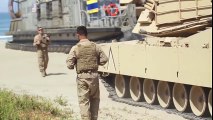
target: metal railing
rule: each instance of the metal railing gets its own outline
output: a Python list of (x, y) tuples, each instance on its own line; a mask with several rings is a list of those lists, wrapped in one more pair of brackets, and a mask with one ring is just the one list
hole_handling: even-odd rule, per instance
[[(86, 12), (88, 11), (81, 10), (81, 14), (82, 13), (85, 15), (86, 19), (86, 24), (97, 23), (97, 27), (102, 27), (100, 26), (109, 27), (120, 27), (122, 23), (122, 18), (126, 16), (127, 14), (126, 10), (125, 9), (123, 10), (120, 9), (120, 7), (118, 7), (119, 12), (118, 13), (116, 16), (113, 16), (107, 15), (104, 9), (99, 9), (99, 13), (96, 14), (96, 16), (92, 16), (92, 13), (91, 15)], [(112, 12), (113, 11), (118, 8), (110, 8)], [(118, 22), (119, 22), (117, 26), (113, 23)]]

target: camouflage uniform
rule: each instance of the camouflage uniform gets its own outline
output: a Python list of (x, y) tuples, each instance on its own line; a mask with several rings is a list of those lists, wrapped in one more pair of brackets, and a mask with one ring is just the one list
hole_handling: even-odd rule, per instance
[(88, 39), (82, 39), (77, 45), (73, 46), (69, 54), (66, 62), (69, 69), (74, 69), (74, 65), (75, 66), (77, 74), (77, 90), (79, 102), (79, 104), (81, 112), (81, 116), (82, 120), (97, 120), (98, 116), (99, 105), (100, 99), (99, 83), (98, 74), (97, 69), (98, 71), (98, 65), (104, 65), (108, 60), (107, 56), (104, 53), (100, 47), (94, 43), (89, 41)]
[(34, 45), (37, 47), (38, 61), (40, 71), (42, 74), (42, 76), (45, 76), (46, 75), (46, 71), (49, 59), (48, 54), (48, 49), (49, 41), (49, 37), (48, 39), (46, 34), (43, 35), (39, 34), (35, 36), (34, 39)]

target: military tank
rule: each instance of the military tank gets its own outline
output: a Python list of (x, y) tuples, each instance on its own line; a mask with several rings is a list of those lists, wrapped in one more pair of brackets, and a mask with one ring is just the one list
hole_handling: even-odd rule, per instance
[(109, 93), (109, 97), (118, 102), (121, 102), (136, 106), (146, 107), (152, 109), (158, 109), (167, 111), (167, 112), (180, 115), (188, 119), (212, 119), (212, 2), (209, 0), (120, 0), (121, 6), (124, 7), (129, 4), (134, 4), (136, 9), (137, 23), (132, 31), (132, 33), (139, 35), (141, 39), (130, 40), (130, 41), (116, 42), (101, 44), (102, 48), (109, 58), (109, 60), (106, 65), (99, 67), (99, 72), (103, 74), (101, 76), (104, 84)]
[(73, 45), (77, 43), (75, 33), (77, 26), (83, 25), (87, 27), (89, 34), (88, 38), (93, 41), (98, 42), (105, 42), (110, 41), (114, 39), (119, 39), (123, 36), (123, 32), (129, 30), (129, 24), (135, 24), (136, 22), (129, 23), (134, 20), (127, 21), (128, 18), (135, 18), (131, 13), (131, 8), (129, 7), (126, 9), (121, 9), (120, 5), (118, 0), (56, 0), (9, 0), (8, 7), (11, 18), (10, 29), (7, 34), (13, 36), (13, 41), (6, 44), (6, 48), (21, 50), (31, 51), (35, 51), (35, 47), (32, 46), (33, 39), (36, 33), (37, 27), (43, 27), (46, 33), (50, 36), (52, 43), (49, 48), (49, 52), (68, 52)]

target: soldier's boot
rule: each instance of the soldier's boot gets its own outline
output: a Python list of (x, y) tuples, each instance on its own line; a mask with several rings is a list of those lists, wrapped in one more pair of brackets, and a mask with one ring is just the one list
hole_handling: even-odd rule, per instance
[(44, 71), (41, 72), (42, 77), (45, 77), (46, 76)]

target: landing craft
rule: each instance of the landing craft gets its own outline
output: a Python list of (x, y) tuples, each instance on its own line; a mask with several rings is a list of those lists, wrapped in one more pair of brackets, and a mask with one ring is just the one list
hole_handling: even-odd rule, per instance
[[(8, 8), (11, 18), (10, 29), (7, 34), (13, 36), (13, 42), (7, 43), (6, 47), (8, 48), (15, 49), (34, 50), (36, 49), (29, 45), (31, 44), (34, 36), (35, 36), (37, 27), (42, 27), (46, 30), (44, 31), (51, 36), (52, 44), (49, 49), (50, 52), (56, 51), (60, 52), (69, 51), (72, 45), (76, 43), (76, 37), (75, 35), (76, 27), (82, 25), (87, 26), (89, 33), (89, 39), (93, 41), (100, 42), (105, 42), (110, 41), (114, 39), (121, 39), (123, 35), (122, 25), (126, 31), (132, 28), (127, 28), (129, 22), (127, 19), (135, 17), (133, 15), (129, 16), (127, 9), (123, 10), (122, 11), (118, 0), (9, 0)], [(57, 45), (61, 45), (58, 47), (65, 49), (57, 49)]]

